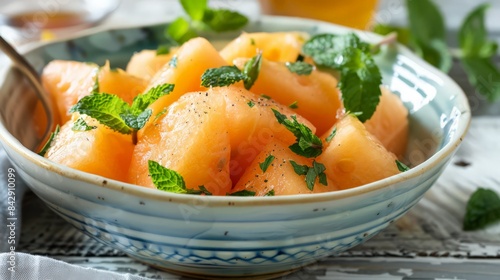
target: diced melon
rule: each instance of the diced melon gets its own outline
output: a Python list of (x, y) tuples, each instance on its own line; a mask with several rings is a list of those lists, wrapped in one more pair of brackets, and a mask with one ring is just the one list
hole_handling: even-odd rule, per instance
[(91, 63), (85, 63), (73, 61), (53, 60), (44, 69), (41, 77), (42, 83), (47, 92), (52, 96), (55, 101), (61, 125), (65, 123), (71, 118), (71, 114), (68, 112), (71, 107), (78, 102), (78, 100), (85, 96), (90, 94), (95, 83), (96, 76), (98, 71), (98, 65)]
[[(255, 192), (255, 196), (264, 196), (273, 190), (275, 196), (282, 195), (302, 194), (317, 193), (333, 191), (338, 189), (332, 181), (328, 179), (326, 186), (321, 184), (317, 178), (312, 191), (307, 187), (305, 175), (298, 175), (295, 171), (291, 163), (293, 161), (300, 165), (312, 166), (312, 160), (298, 155), (292, 152), (288, 147), (288, 145), (274, 138), (272, 141), (268, 143), (250, 165), (241, 178), (236, 184), (232, 191), (232, 193), (245, 190)], [(260, 164), (264, 162), (269, 156), (273, 156), (274, 160), (270, 164), (265, 172), (261, 168)]]
[(226, 122), (228, 126), (231, 146), (231, 177), (233, 182), (237, 182), (247, 167), (266, 145), (270, 141), (275, 137), (288, 145), (295, 143), (295, 136), (288, 130), (283, 125), (279, 124), (272, 110), (275, 109), (289, 117), (295, 115), (298, 121), (309, 127), (315, 133), (315, 127), (308, 121), (286, 106), (280, 104), (273, 100), (269, 100), (258, 96), (248, 91), (243, 88), (231, 86), (232, 87), (217, 87), (210, 90), (213, 94), (219, 94), (223, 95), (226, 101), (226, 113), (227, 117)]
[[(310, 121), (317, 128), (317, 133), (320, 135), (333, 126), (337, 120), (337, 114), (341, 108), (341, 104), (339, 92), (337, 88), (337, 81), (332, 75), (315, 70), (309, 75), (300, 75), (293, 73), (286, 67), (284, 63), (263, 60), (259, 75), (254, 85), (250, 90), (259, 95), (263, 94), (268, 96), (282, 104), (288, 105), (295, 103), (297, 107), (294, 111)], [(235, 65), (242, 69), (247, 59), (236, 59)]]
[(402, 158), (404, 156), (407, 146), (409, 129), (408, 116), (408, 111), (399, 97), (391, 92), (386, 88), (382, 86), (382, 95), (378, 106), (373, 116), (369, 120), (365, 122), (365, 126), (369, 132), (378, 138), (382, 143), (386, 149), (395, 154), (398, 158)]
[(331, 180), (341, 189), (346, 189), (355, 187), (370, 183), (400, 173), (396, 163), (396, 156), (387, 150), (377, 138), (368, 132), (363, 124), (354, 116), (347, 114), (332, 129), (325, 133), (322, 139), (326, 139), (331, 133), (334, 128), (336, 132), (330, 142), (325, 141), (325, 147), (323, 152), (318, 158), (318, 162), (322, 162), (327, 169), (326, 173)]
[[(131, 136), (118, 133), (100, 124), (94, 119), (88, 116), (75, 113), (72, 119), (62, 126), (59, 133), (56, 137), (46, 154), (45, 157), (57, 163), (82, 171), (121, 181), (126, 181), (133, 148), (132, 140)], [(72, 131), (74, 122), (78, 117), (82, 117), (88, 125), (97, 127), (98, 128), (86, 131)]]
[[(174, 90), (167, 95), (160, 98), (149, 107), (153, 112), (153, 116), (161, 112), (185, 93), (195, 91), (206, 90), (201, 85), (201, 76), (208, 68), (217, 68), (228, 64), (222, 58), (214, 47), (206, 39), (199, 37), (190, 40), (182, 45), (178, 50), (174, 57), (175, 63), (168, 63), (161, 69), (157, 73), (149, 83), (148, 89), (166, 83), (175, 84)], [(139, 138), (143, 136), (139, 131)], [(145, 125), (148, 126), (151, 122), (151, 120)]]
[(256, 55), (261, 51), (264, 58), (271, 61), (290, 62), (295, 62), (301, 51), (302, 46), (308, 38), (308, 34), (299, 32), (281, 32), (271, 33), (260, 32), (256, 33), (243, 33), (224, 47), (220, 52), (221, 56), (225, 59), (227, 63), (232, 64), (234, 59), (239, 58), (250, 58)]
[(109, 62), (106, 62), (104, 66), (99, 69), (98, 77), (99, 91), (100, 92), (115, 94), (122, 98), (125, 101), (130, 104), (137, 95), (143, 92), (147, 86), (147, 81), (141, 78), (136, 77), (129, 74), (121, 69), (111, 69)]
[(224, 195), (230, 191), (232, 185), (229, 174), (230, 150), (229, 136), (226, 121), (226, 104), (223, 96), (206, 92), (194, 92), (185, 95), (171, 105), (165, 114), (153, 119), (153, 123), (145, 129), (134, 150), (129, 173), (129, 182), (154, 189), (154, 186), (148, 172), (148, 160), (153, 160), (168, 168), (177, 172), (183, 177), (188, 189), (198, 189), (202, 185), (214, 195)]
[(168, 63), (176, 52), (178, 48), (171, 48), (169, 54), (162, 54), (158, 55), (156, 50), (143, 50), (134, 54), (131, 58), (126, 68), (126, 72), (137, 77), (144, 79), (147, 81), (151, 80), (154, 76), (164, 65)]

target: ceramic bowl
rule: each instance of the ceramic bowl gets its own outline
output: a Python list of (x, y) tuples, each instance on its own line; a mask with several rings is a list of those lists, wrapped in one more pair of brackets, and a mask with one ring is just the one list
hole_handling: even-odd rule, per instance
[[(17, 72), (10, 69), (2, 72), (0, 90), (0, 140), (17, 171), (36, 194), (55, 212), (86, 234), (147, 264), (177, 273), (216, 278), (225, 277), (262, 276), (271, 277), (290, 272), (324, 257), (344, 251), (369, 239), (407, 212), (433, 184), (446, 166), (464, 137), (470, 121), (470, 112), (467, 100), (461, 89), (448, 77), (418, 58), (404, 47), (396, 46), (383, 49), (377, 57), (386, 85), (402, 98), (410, 113), (410, 139), (406, 156), (413, 166), (411, 170), (389, 178), (352, 189), (322, 194), (273, 197), (216, 197), (185, 195), (162, 192), (83, 173), (49, 161), (29, 149), (38, 143), (32, 118), (34, 98)], [(26, 52), (26, 57), (40, 70), (52, 59), (68, 59), (101, 63), (109, 58), (115, 66), (124, 66), (133, 52), (146, 48), (153, 48), (163, 41), (163, 25), (126, 29), (91, 32), (72, 39), (38, 46)], [(245, 31), (287, 31), (297, 30), (312, 33), (345, 33), (353, 30), (327, 23), (293, 18), (264, 17), (246, 26)], [(354, 31), (364, 39), (373, 42), (380, 40), (378, 36), (363, 31)], [(235, 37), (238, 33), (218, 35), (208, 35), (210, 39), (225, 39)]]

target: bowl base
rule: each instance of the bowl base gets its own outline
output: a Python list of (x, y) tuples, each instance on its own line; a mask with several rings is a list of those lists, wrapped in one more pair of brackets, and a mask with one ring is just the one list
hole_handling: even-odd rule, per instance
[(186, 277), (197, 279), (209, 280), (226, 279), (234, 279), (257, 280), (261, 280), (276, 279), (293, 273), (299, 270), (305, 266), (297, 267), (284, 271), (263, 274), (245, 275), (207, 275), (195, 273), (191, 273), (186, 271), (178, 270), (172, 268), (168, 268), (142, 260), (137, 258), (132, 255), (127, 254), (129, 257), (134, 259), (153, 268), (169, 273), (181, 276)]

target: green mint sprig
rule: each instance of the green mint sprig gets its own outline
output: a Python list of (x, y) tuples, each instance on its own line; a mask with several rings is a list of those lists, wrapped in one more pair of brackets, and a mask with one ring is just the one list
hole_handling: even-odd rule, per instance
[(322, 153), (323, 145), (321, 139), (312, 132), (310, 128), (301, 123), (297, 122), (296, 116), (291, 116), (292, 120), (289, 120), (286, 115), (282, 114), (278, 111), (276, 109), (272, 108), (274, 114), (279, 123), (285, 126), (289, 131), (293, 133), (296, 138), (296, 143), (295, 143), (288, 147), (295, 153), (302, 156), (309, 158), (313, 158), (318, 156)]
[(147, 122), (151, 116), (152, 110), (147, 107), (159, 98), (171, 92), (174, 88), (174, 84), (163, 84), (149, 90), (146, 94), (141, 94), (135, 97), (131, 106), (122, 99), (116, 95), (105, 93), (95, 93), (84, 97), (68, 111), (71, 113), (77, 112), (81, 114), (85, 114), (95, 119), (100, 123), (110, 128), (115, 131), (125, 134), (133, 134), (133, 139), (134, 145), (137, 141), (136, 136), (138, 130), (142, 128)]
[(199, 32), (207, 30), (218, 32), (232, 31), (240, 29), (248, 23), (248, 18), (245, 16), (237, 12), (225, 9), (213, 9), (208, 7), (208, 0), (179, 0), (182, 6), (189, 18), (179, 17), (168, 26), (165, 32), (167, 37), (172, 39), (179, 44), (182, 44), (192, 38), (197, 37)]
[(290, 72), (295, 73), (299, 75), (310, 75), (312, 72), (314, 68), (314, 66), (308, 63), (302, 61), (298, 61), (296, 62), (289, 62), (285, 63), (286, 66)]
[(201, 85), (208, 88), (211, 87), (222, 87), (231, 85), (238, 82), (243, 81), (244, 87), (248, 90), (253, 86), (259, 75), (262, 63), (262, 53), (260, 53), (255, 56), (246, 62), (242, 71), (235, 66), (224, 66), (217, 68), (212, 68), (208, 69), (202, 74), (201, 81)]
[(460, 60), (464, 69), (467, 74), (470, 83), (492, 103), (500, 97), (500, 71), (495, 65), (492, 60), (497, 51), (498, 46), (496, 42), (489, 39), (487, 30), (484, 23), (485, 13), (489, 6), (487, 3), (479, 6), (469, 14), (463, 23), (459, 31), (459, 43), (461, 51)]
[(80, 117), (73, 123), (72, 130), (75, 131), (87, 131), (92, 130), (97, 128), (97, 126), (92, 126), (88, 125), (84, 119)]
[(39, 155), (43, 157), (51, 146), (53, 141), (54, 141), (55, 137), (59, 134), (60, 130), (60, 126), (58, 124), (55, 128), (54, 132), (51, 133), (47, 141), (38, 153)]
[(483, 228), (488, 225), (495, 222), (500, 221), (500, 199), (497, 193), (489, 189), (479, 188), (472, 194), (467, 204), (465, 216), (463, 222), (463, 229), (467, 231), (470, 230), (474, 230)]
[(485, 25), (485, 14), (490, 5), (482, 4), (478, 6), (469, 13), (461, 24), (458, 34), (459, 49), (449, 49), (445, 40), (445, 22), (442, 14), (432, 0), (407, 0), (407, 6), (409, 17), (408, 27), (401, 27), (382, 25), (375, 26), (374, 31), (383, 35), (393, 32), (398, 33), (398, 41), (411, 47), (418, 55), (444, 72), (448, 72), (452, 64), (452, 58), (458, 59), (468, 78), (469, 82), (479, 93), (487, 98), (491, 103), (500, 98), (500, 69), (491, 61), (497, 52), (497, 43), (488, 38), (488, 32)]
[(371, 118), (380, 100), (381, 93), (380, 86), (382, 83), (382, 77), (379, 70), (372, 57), (371, 45), (361, 41), (355, 34), (350, 33), (344, 35), (324, 34), (315, 35), (304, 44), (302, 51), (307, 55), (311, 56), (317, 66), (337, 70), (340, 74), (340, 80), (338, 86), (342, 94), (342, 98), (345, 109), (351, 113), (355, 113), (359, 120), (364, 122)]

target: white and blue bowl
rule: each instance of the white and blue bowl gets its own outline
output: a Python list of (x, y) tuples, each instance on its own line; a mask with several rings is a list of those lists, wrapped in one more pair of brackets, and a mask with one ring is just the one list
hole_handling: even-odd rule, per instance
[[(51, 209), (86, 234), (141, 261), (163, 269), (189, 275), (218, 278), (222, 277), (263, 276), (270, 277), (290, 272), (324, 257), (344, 251), (369, 239), (407, 212), (425, 194), (445, 168), (465, 135), (470, 121), (470, 109), (466, 98), (461, 89), (447, 76), (429, 65), (400, 45), (384, 49), (377, 57), (386, 85), (403, 99), (410, 112), (410, 138), (406, 159), (414, 166), (411, 170), (386, 179), (352, 189), (320, 194), (273, 197), (216, 197), (175, 194), (145, 188), (85, 173), (52, 162), (29, 150), (38, 142), (31, 117), (35, 98), (16, 71), (9, 69), (0, 75), (0, 141), (18, 172), (31, 188)], [(114, 66), (123, 66), (133, 53), (145, 48), (155, 48), (163, 39), (164, 25), (92, 32), (71, 39), (38, 46), (26, 52), (26, 57), (40, 70), (52, 59), (67, 59), (102, 63), (108, 58)], [(303, 31), (311, 33), (345, 33), (353, 30), (322, 22), (293, 18), (265, 17), (246, 26), (245, 31)], [(368, 32), (354, 31), (365, 40), (375, 42), (381, 38)], [(212, 34), (209, 39), (227, 39), (238, 34)]]

